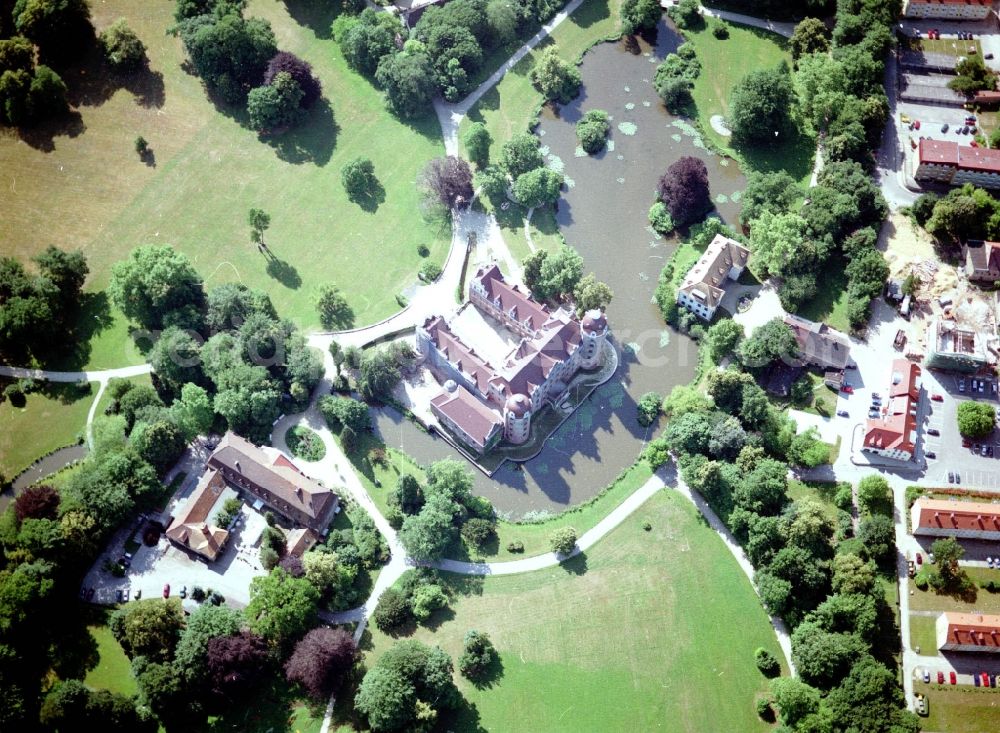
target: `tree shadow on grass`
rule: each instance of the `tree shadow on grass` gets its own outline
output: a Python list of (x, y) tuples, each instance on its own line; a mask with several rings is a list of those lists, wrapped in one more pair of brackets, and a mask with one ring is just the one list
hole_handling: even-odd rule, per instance
[(568, 559), (562, 561), (560, 565), (567, 573), (579, 576), (584, 575), (588, 569), (588, 565), (586, 553), (581, 551), (580, 553)]
[(605, 19), (610, 16), (610, 12), (608, 0), (591, 0), (583, 4), (569, 19), (573, 23), (579, 27), (584, 28), (588, 28)]
[(86, 126), (83, 122), (82, 116), (76, 111), (70, 111), (62, 115), (42, 122), (30, 127), (17, 128), (17, 134), (20, 140), (31, 147), (41, 152), (48, 153), (55, 150), (55, 137), (62, 137), (75, 138), (86, 131)]
[(35, 354), (36, 360), (45, 367), (70, 371), (80, 369), (88, 363), (92, 352), (91, 341), (100, 333), (113, 326), (114, 320), (112, 316), (108, 297), (105, 291), (93, 293), (85, 292), (80, 295), (78, 308), (75, 313), (76, 320), (65, 328), (57, 339), (52, 339), (45, 350)]
[(437, 610), (427, 619), (419, 624), (431, 631), (435, 631), (445, 623), (454, 619), (456, 615), (454, 610), (450, 606), (446, 606)]
[(53, 670), (62, 679), (83, 679), (88, 672), (96, 668), (100, 661), (99, 649), (96, 641), (89, 631), (88, 625), (101, 625), (105, 623), (108, 615), (106, 611), (81, 604), (77, 613), (67, 614), (60, 625), (55, 630), (53, 643), (58, 652), (53, 661)]
[(302, 280), (296, 268), (291, 264), (272, 255), (268, 260), (266, 271), (269, 276), (275, 279), (287, 288), (294, 290), (298, 289), (302, 285)]
[(301, 123), (279, 136), (269, 137), (261, 136), (260, 139), (274, 149), (278, 159), (294, 164), (311, 163), (321, 167), (328, 163), (335, 148), (339, 127), (335, 120), (332, 108), (326, 98), (321, 98), (306, 114)]
[(371, 187), (361, 196), (349, 195), (349, 199), (356, 204), (363, 210), (369, 213), (375, 213), (380, 205), (385, 202), (386, 196), (386, 192), (384, 187), (379, 180), (373, 180)]
[(299, 24), (312, 30), (317, 38), (326, 40), (332, 38), (331, 25), (341, 12), (342, 8), (339, 2), (324, 3), (313, 0), (283, 0), (291, 17)]
[(481, 716), (475, 704), (462, 697), (459, 703), (453, 710), (441, 711), (440, 724), (436, 729), (452, 731), (459, 733), (486, 733), (486, 729), (481, 725)]
[(478, 675), (474, 679), (470, 678), (470, 682), (479, 690), (492, 689), (504, 675), (505, 670), (502, 659), (498, 653), (491, 663)]

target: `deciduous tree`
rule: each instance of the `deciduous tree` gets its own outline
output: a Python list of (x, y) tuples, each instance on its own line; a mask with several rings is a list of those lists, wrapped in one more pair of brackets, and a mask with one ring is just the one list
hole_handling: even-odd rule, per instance
[(296, 644), (294, 652), (286, 663), (284, 669), (289, 682), (298, 683), (315, 700), (325, 700), (339, 688), (343, 680), (350, 672), (359, 657), (358, 650), (351, 635), (342, 628), (319, 627), (308, 632), (303, 639)]
[(659, 198), (666, 206), (675, 225), (683, 225), (701, 218), (712, 206), (711, 202), (707, 169), (704, 162), (697, 158), (686, 156), (681, 158), (671, 165), (660, 179), (658, 189)]

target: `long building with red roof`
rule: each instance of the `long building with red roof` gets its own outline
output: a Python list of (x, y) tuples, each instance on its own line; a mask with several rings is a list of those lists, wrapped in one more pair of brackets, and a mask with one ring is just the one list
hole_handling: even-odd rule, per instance
[(938, 649), (944, 652), (963, 652), (1000, 654), (1000, 616), (970, 613), (943, 612), (936, 621), (936, 634)]
[(926, 18), (957, 21), (973, 21), (986, 19), (992, 9), (993, 0), (906, 0), (903, 16), (909, 18)]
[(911, 506), (911, 522), (912, 532), (915, 536), (950, 537), (961, 539), (992, 540), (1000, 540), (1000, 504), (949, 500), (939, 500), (920, 497)]
[(917, 436), (917, 417), (919, 398), (919, 390), (918, 381), (921, 371), (918, 365), (905, 359), (895, 359), (892, 364), (887, 398), (879, 411), (879, 416), (867, 419), (862, 450), (889, 458), (908, 461), (912, 459), (915, 452)]
[(986, 188), (1000, 189), (1000, 150), (962, 145), (955, 141), (946, 141), (927, 138), (920, 140), (918, 148), (918, 163), (914, 176), (916, 180), (938, 182), (958, 186), (969, 183)]

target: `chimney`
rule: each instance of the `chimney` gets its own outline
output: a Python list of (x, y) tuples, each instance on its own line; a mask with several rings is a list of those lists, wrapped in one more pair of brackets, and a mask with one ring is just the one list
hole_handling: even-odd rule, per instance
[(242, 473), (241, 465), (239, 461), (237, 459), (235, 462), (235, 467), (238, 472)]
[(295, 491), (296, 496), (300, 499), (302, 499), (303, 493), (303, 491), (301, 487), (297, 487), (296, 486)]

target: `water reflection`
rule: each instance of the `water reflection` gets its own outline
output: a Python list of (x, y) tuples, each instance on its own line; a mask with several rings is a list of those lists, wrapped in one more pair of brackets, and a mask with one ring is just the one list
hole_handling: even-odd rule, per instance
[[(618, 374), (558, 429), (539, 456), (522, 466), (506, 465), (490, 479), (476, 472), (476, 491), (490, 499), (500, 512), (516, 517), (533, 510), (559, 511), (594, 496), (634, 460), (656, 428), (643, 428), (636, 422), (636, 401), (649, 390), (666, 393), (675, 385), (691, 381), (697, 361), (696, 346), (684, 336), (667, 330), (652, 299), (660, 271), (676, 244), (657, 236), (648, 226), (646, 214), (653, 201), (658, 180), (668, 166), (682, 156), (691, 155), (705, 160), (721, 217), (735, 221), (745, 180), (735, 164), (707, 151), (693, 127), (666, 113), (651, 84), (658, 63), (681, 42), (679, 37), (662, 23), (655, 48), (641, 41), (630, 51), (623, 42), (601, 44), (588, 52), (581, 67), (584, 88), (579, 98), (556, 113), (545, 110), (538, 130), (549, 164), (565, 172), (569, 187), (559, 205), (557, 219), (566, 241), (580, 252), (587, 268), (612, 287), (615, 296), (607, 314), (624, 357)], [(390, 409), (377, 414), (377, 425), (387, 443), (403, 449), (423, 464), (456, 453), (447, 443), (423, 432)], [(590, 158), (579, 151), (574, 125), (584, 112), (593, 109), (605, 109), (613, 118), (608, 151)]]

